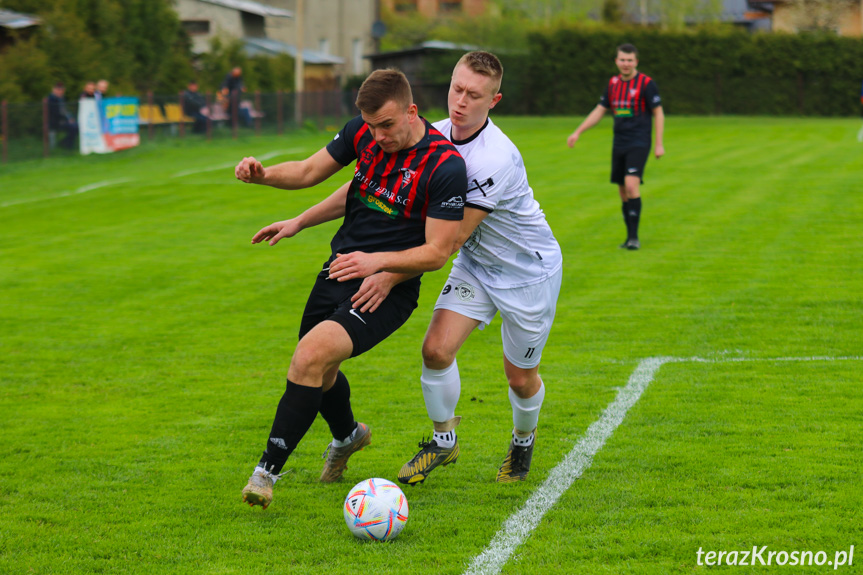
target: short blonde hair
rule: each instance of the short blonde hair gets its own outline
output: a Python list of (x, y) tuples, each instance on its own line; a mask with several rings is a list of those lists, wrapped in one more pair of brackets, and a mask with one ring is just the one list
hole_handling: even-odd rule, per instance
[(503, 67), (499, 59), (493, 53), (482, 51), (473, 51), (465, 54), (460, 58), (456, 66), (465, 65), (474, 72), (487, 77), (493, 81), (493, 95), (499, 92), (503, 74)]

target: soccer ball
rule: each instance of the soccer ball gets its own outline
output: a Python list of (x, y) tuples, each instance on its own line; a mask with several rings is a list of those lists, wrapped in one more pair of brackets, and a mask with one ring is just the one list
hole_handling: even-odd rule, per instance
[(344, 518), (349, 530), (358, 538), (367, 540), (388, 541), (395, 539), (403, 529), (408, 518), (408, 505), (405, 495), (395, 483), (381, 478), (372, 478), (360, 482), (351, 489), (344, 502), (343, 508)]

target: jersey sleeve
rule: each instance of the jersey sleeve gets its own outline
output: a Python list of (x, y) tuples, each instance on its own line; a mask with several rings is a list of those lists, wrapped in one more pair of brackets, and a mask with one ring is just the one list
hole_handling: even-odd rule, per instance
[(599, 105), (603, 106), (605, 108), (610, 109), (611, 105), (609, 97), (609, 92), (607, 85), (599, 101)]
[(644, 98), (648, 106), (652, 110), (662, 105), (661, 99), (655, 81), (651, 79), (645, 87)]
[(458, 153), (453, 150), (451, 154), (444, 158), (436, 168), (429, 182), (427, 217), (435, 219), (452, 220), (459, 220), (463, 219), (465, 192), (467, 188), (467, 179), (464, 159)]
[(515, 176), (516, 165), (522, 161), (519, 155), (506, 153), (490, 154), (479, 163), (481, 167), (468, 175), (468, 181), (465, 207), (477, 208), (489, 213), (493, 211), (501, 200), (504, 192), (508, 187), (511, 180)]
[(361, 116), (357, 116), (346, 124), (333, 139), (327, 144), (326, 148), (335, 161), (346, 167), (358, 157), (354, 141), (360, 130), (364, 128), (365, 124)]

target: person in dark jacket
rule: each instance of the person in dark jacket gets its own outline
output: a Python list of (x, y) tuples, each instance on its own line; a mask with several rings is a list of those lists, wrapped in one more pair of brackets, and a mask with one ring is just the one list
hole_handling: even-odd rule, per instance
[(74, 147), (76, 138), (78, 134), (78, 125), (71, 114), (68, 111), (65, 101), (65, 85), (61, 82), (57, 82), (52, 88), (52, 90), (48, 97), (48, 121), (49, 131), (54, 134), (61, 132), (65, 132), (65, 136), (60, 145), (70, 149)]

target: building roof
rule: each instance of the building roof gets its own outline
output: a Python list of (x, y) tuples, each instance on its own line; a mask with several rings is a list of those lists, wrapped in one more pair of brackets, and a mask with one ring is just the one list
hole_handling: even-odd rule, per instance
[(430, 40), (408, 48), (387, 52), (383, 52), (375, 54), (366, 55), (365, 58), (375, 59), (381, 57), (386, 57), (396, 55), (404, 55), (418, 53), (440, 51), (470, 51), (479, 50), (479, 47), (467, 44), (458, 44), (451, 42), (434, 40)]
[[(245, 52), (250, 55), (267, 55), (286, 54), (292, 57), (296, 57), (296, 46), (268, 38), (247, 37), (243, 39)], [(304, 49), (302, 53), (304, 64), (344, 64), (344, 59), (339, 57), (308, 49)]]
[(293, 18), (293, 12), (251, 0), (199, 0), (199, 1), (237, 10), (238, 11), (254, 14), (264, 17), (270, 16), (275, 17)]
[(37, 17), (32, 15), (16, 12), (10, 10), (0, 9), (0, 27), (11, 29), (20, 29), (41, 24), (41, 20)]

